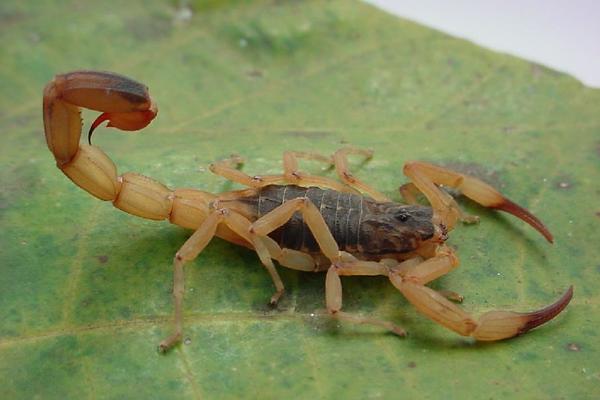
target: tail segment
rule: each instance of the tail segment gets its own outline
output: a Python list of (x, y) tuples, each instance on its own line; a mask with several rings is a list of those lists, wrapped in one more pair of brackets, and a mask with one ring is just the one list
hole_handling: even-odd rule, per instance
[(146, 86), (126, 77), (114, 73), (90, 71), (76, 71), (56, 76), (44, 89), (43, 108), (45, 135), (48, 146), (55, 158), (59, 169), (77, 185), (101, 200), (112, 201), (115, 207), (137, 216), (157, 220), (169, 219), (173, 223), (187, 227), (197, 227), (208, 213), (205, 199), (211, 196), (203, 192), (187, 189), (171, 190), (164, 185), (148, 177), (133, 173), (128, 173), (118, 176), (116, 167), (110, 158), (96, 146), (80, 144), (82, 120), (80, 114), (80, 107), (103, 112), (92, 125), (88, 137), (90, 141), (94, 129), (102, 122), (109, 121), (108, 126), (115, 127), (121, 130), (134, 131), (145, 127), (157, 116), (157, 108), (150, 96)]

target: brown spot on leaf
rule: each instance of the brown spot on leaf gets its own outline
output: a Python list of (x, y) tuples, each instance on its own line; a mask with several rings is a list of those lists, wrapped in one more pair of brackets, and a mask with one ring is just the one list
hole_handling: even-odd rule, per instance
[(2, 9), (0, 12), (0, 26), (4, 29), (22, 22), (26, 18), (26, 14), (22, 12), (18, 11), (10, 10), (6, 9)]
[(407, 365), (408, 368), (416, 368), (416, 362), (412, 361), (410, 361)]
[(101, 256), (97, 256), (98, 261), (102, 264), (104, 264), (108, 261), (109, 257), (106, 255), (99, 255)]
[(261, 78), (265, 75), (264, 74), (261, 70), (257, 69), (251, 69), (246, 72), (246, 75), (252, 78)]
[(566, 347), (569, 351), (577, 352), (581, 351), (581, 347), (579, 344), (572, 342), (574, 343), (568, 343)]
[(506, 125), (502, 127), (502, 133), (507, 134), (514, 132), (516, 129), (516, 127), (511, 125)]

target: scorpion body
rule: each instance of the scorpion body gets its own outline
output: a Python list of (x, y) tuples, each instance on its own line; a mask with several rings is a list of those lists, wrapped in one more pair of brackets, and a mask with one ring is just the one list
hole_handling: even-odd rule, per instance
[[(102, 122), (124, 131), (134, 131), (146, 127), (157, 115), (157, 108), (144, 85), (118, 74), (93, 71), (75, 71), (57, 76), (44, 88), (43, 109), (45, 138), (59, 169), (76, 184), (97, 198), (111, 202), (116, 207), (133, 215), (155, 220), (165, 220), (195, 231), (175, 255), (173, 262), (174, 279), (173, 290), (175, 325), (174, 332), (160, 343), (159, 348), (163, 352), (180, 342), (183, 330), (184, 265), (197, 257), (214, 236), (254, 250), (273, 281), (276, 290), (270, 301), (275, 305), (285, 290), (273, 261), (283, 266), (302, 271), (327, 271), (325, 281), (325, 302), (329, 316), (344, 321), (381, 326), (401, 336), (406, 332), (392, 322), (342, 312), (342, 287), (340, 277), (348, 275), (383, 275), (425, 316), (459, 334), (483, 341), (501, 340), (519, 335), (552, 319), (568, 305), (573, 295), (572, 286), (553, 304), (533, 312), (490, 311), (475, 319), (452, 301), (461, 298), (455, 292), (437, 292), (425, 284), (451, 271), (458, 266), (458, 257), (445, 242), (449, 231), (460, 221), (474, 221), (478, 218), (462, 212), (453, 198), (438, 186), (443, 185), (455, 189), (483, 206), (508, 212), (528, 223), (552, 243), (553, 237), (543, 223), (530, 212), (509, 200), (489, 185), (475, 178), (423, 162), (406, 162), (403, 171), (410, 181), (399, 189), (408, 205), (398, 204), (356, 178), (348, 168), (347, 156), (353, 153), (371, 158), (372, 151), (354, 148), (342, 148), (329, 158), (318, 154), (289, 151), (284, 153), (284, 173), (279, 175), (249, 176), (236, 168), (242, 161), (235, 157), (211, 164), (210, 171), (249, 188), (216, 194), (196, 189), (171, 189), (152, 179), (136, 173), (117, 174), (116, 166), (104, 152), (91, 144), (92, 133)], [(301, 172), (298, 168), (299, 158), (317, 160), (333, 166), (342, 182)], [(88, 136), (91, 145), (80, 144), (81, 126), (80, 107), (103, 112), (91, 125)], [(430, 207), (418, 205), (415, 196), (420, 193), (429, 201)]]
[[(236, 200), (246, 205), (247, 209), (244, 216), (253, 221), (269, 213), (289, 200), (301, 198), (310, 200), (319, 211), (340, 249), (362, 259), (378, 261), (385, 257), (394, 258), (401, 261), (407, 258), (407, 254), (416, 251), (422, 243), (432, 238), (435, 230), (432, 221), (432, 208), (418, 205), (402, 205), (392, 202), (377, 202), (370, 198), (352, 193), (316, 187), (302, 187), (295, 185), (270, 185), (257, 190), (256, 194)], [(282, 247), (316, 255), (321, 253), (319, 246), (300, 213), (296, 212), (287, 222), (269, 235)]]

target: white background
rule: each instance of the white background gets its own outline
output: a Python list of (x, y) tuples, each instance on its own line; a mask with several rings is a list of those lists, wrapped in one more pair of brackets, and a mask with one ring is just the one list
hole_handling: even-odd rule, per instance
[(588, 86), (600, 88), (600, 0), (521, 0), (480, 0), (455, 0), (451, 1), (433, 0), (365, 0), (368, 2), (394, 14), (471, 41), (484, 47), (507, 53), (539, 63), (574, 76)]

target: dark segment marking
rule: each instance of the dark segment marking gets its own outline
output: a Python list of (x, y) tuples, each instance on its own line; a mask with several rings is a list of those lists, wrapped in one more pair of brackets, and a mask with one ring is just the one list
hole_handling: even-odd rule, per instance
[[(358, 195), (313, 187), (306, 188), (293, 185), (282, 186), (272, 185), (261, 189), (257, 204), (257, 215), (261, 217), (286, 201), (297, 198), (309, 198), (320, 212), (340, 248), (344, 250), (357, 244), (360, 222), (362, 197)], [(288, 222), (273, 232), (269, 236), (278, 242), (281, 247), (309, 252), (320, 252), (319, 246), (299, 212), (296, 212)]]
[[(134, 104), (143, 104), (149, 102), (148, 87), (132, 79), (122, 75), (110, 72), (90, 71), (85, 70), (69, 73), (63, 75), (69, 88), (76, 89), (80, 88), (87, 89), (93, 89), (106, 90), (107, 86), (111, 91), (117, 92), (121, 97)], [(88, 75), (93, 79), (83, 79), (80, 77)]]

